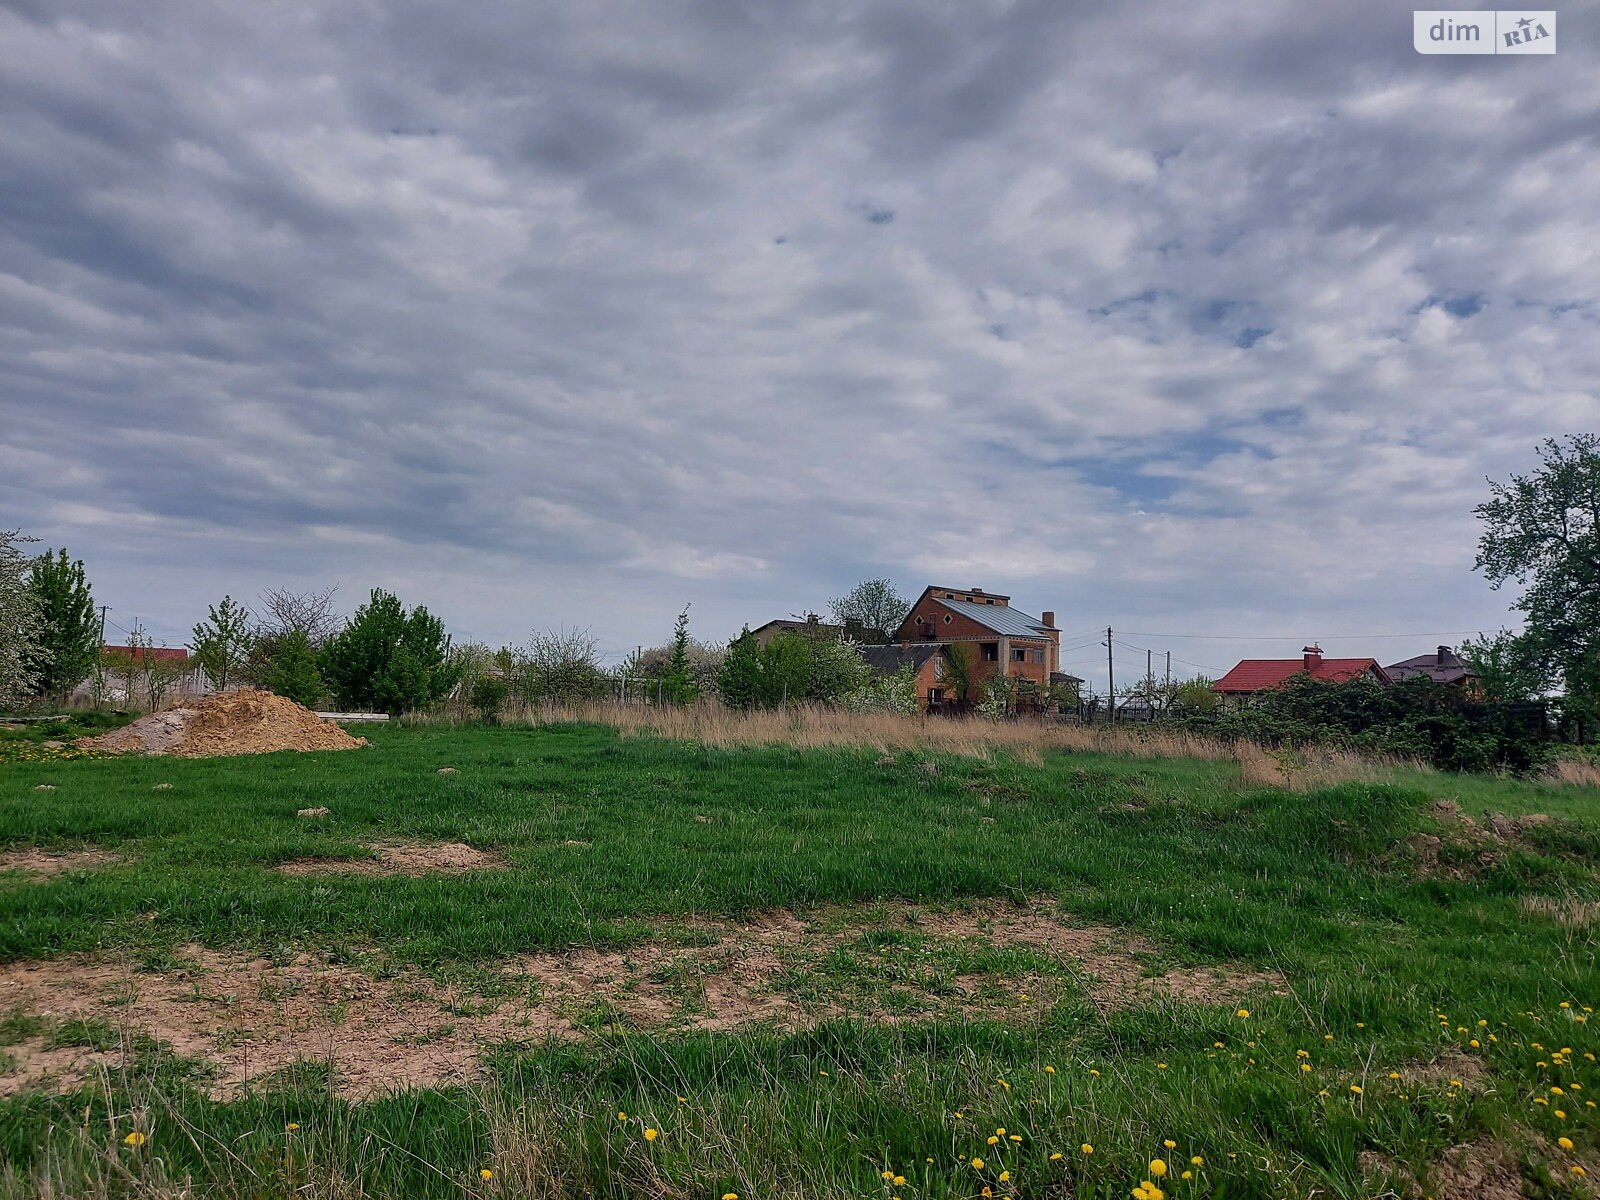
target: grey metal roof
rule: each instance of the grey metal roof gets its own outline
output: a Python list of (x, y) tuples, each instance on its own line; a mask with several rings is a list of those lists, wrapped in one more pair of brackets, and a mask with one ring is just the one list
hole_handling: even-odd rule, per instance
[(908, 663), (917, 671), (940, 652), (940, 646), (923, 643), (914, 643), (907, 647), (896, 644), (866, 646), (860, 647), (863, 659), (876, 673), (892, 675)]
[(970, 618), (1002, 635), (1035, 638), (1049, 637), (1050, 630), (1037, 618), (1005, 605), (992, 605), (935, 597), (938, 603), (959, 614)]

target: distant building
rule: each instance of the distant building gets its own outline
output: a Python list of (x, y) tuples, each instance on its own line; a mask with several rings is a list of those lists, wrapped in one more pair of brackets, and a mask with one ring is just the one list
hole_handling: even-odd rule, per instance
[(1415, 657), (1383, 668), (1394, 681), (1422, 677), (1443, 685), (1459, 687), (1465, 692), (1474, 693), (1480, 690), (1481, 680), (1477, 672), (1448, 646), (1439, 645), (1435, 653)]
[(1243, 659), (1211, 686), (1213, 691), (1229, 697), (1246, 697), (1282, 687), (1297, 675), (1304, 674), (1314, 680), (1329, 683), (1347, 683), (1367, 676), (1385, 684), (1393, 682), (1384, 668), (1371, 658), (1324, 658), (1320, 646), (1314, 644), (1304, 647), (1301, 659)]
[(136, 663), (142, 663), (147, 655), (154, 661), (183, 661), (188, 659), (189, 653), (186, 648), (181, 648), (117, 645), (106, 645), (102, 646), (102, 652), (109, 654), (130, 654)]
[[(1059, 681), (1059, 634), (1052, 611), (1035, 617), (1011, 607), (1008, 596), (990, 593), (978, 587), (964, 589), (930, 586), (921, 594), (893, 637), (902, 653), (919, 648), (932, 654), (919, 669), (919, 692), (926, 707), (936, 708), (955, 697), (948, 695), (941, 664), (945, 647), (963, 643), (973, 647), (974, 685), (1000, 675), (1035, 684), (1036, 694)], [(869, 649), (887, 651), (896, 647), (886, 646)]]

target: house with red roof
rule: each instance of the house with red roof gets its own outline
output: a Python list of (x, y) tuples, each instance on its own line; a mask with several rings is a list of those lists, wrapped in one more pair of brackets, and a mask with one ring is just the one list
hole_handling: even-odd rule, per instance
[(1393, 682), (1386, 670), (1373, 658), (1324, 658), (1320, 646), (1313, 644), (1303, 648), (1302, 657), (1294, 659), (1243, 659), (1212, 685), (1212, 690), (1227, 697), (1244, 698), (1281, 687), (1302, 673), (1316, 681), (1337, 684), (1368, 677), (1385, 684)]

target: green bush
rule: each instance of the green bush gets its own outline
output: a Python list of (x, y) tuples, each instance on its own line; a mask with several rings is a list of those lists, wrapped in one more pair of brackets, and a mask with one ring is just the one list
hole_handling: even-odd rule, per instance
[(347, 709), (373, 709), (395, 714), (417, 710), (445, 696), (457, 684), (461, 670), (450, 654), (450, 638), (440, 620), (420, 606), (408, 612), (395, 595), (375, 588), (368, 603), (359, 608), (347, 626), (331, 640), (321, 653), (322, 673), (340, 706)]

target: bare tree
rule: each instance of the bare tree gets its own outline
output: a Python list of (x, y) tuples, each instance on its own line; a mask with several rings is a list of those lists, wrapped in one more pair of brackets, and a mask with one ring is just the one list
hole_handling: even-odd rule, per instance
[(282, 587), (269, 589), (261, 594), (258, 610), (261, 634), (271, 637), (282, 637), (295, 633), (304, 633), (312, 646), (322, 646), (337, 632), (340, 622), (335, 606), (336, 584), (323, 589), (300, 593)]

